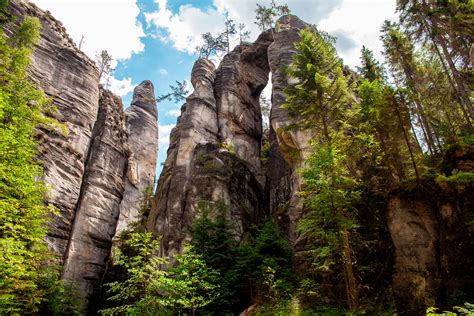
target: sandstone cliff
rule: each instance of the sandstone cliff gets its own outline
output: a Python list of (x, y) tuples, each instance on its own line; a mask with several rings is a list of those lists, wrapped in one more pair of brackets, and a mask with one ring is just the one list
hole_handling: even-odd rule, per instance
[[(236, 238), (245, 232), (250, 223), (256, 223), (269, 214), (276, 220), (293, 247), (296, 271), (303, 272), (305, 266), (304, 241), (296, 230), (298, 221), (304, 213), (304, 206), (298, 194), (303, 183), (297, 170), (302, 167), (309, 152), (309, 141), (317, 130), (303, 131), (286, 128), (294, 123), (283, 106), (286, 99), (285, 88), (298, 83), (283, 70), (290, 64), (295, 53), (294, 43), (299, 39), (298, 31), (309, 26), (295, 16), (290, 15), (280, 18), (274, 30), (262, 34), (255, 43), (241, 45), (225, 56), (216, 71), (210, 61), (199, 59), (194, 66), (192, 76), (194, 92), (187, 100), (177, 124), (171, 135), (167, 159), (158, 183), (154, 206), (148, 220), (147, 228), (162, 237), (162, 256), (180, 252), (190, 234), (189, 230), (201, 207), (216, 205), (220, 199), (229, 207)], [(423, 306), (434, 305), (447, 289), (463, 282), (456, 260), (471, 244), (461, 243), (462, 247), (455, 251), (451, 249), (459, 239), (460, 230), (455, 233), (453, 227), (465, 217), (472, 202), (465, 193), (448, 196), (439, 193), (440, 198), (429, 202), (424, 195), (407, 193), (403, 191), (390, 195), (378, 218), (365, 218), (366, 225), (380, 225), (363, 232), (386, 244), (371, 250), (377, 254), (353, 254), (362, 261), (371, 256), (381, 257), (388, 268), (382, 268), (374, 278), (385, 278), (393, 287), (392, 293), (401, 309), (417, 314)], [(262, 122), (258, 99), (268, 79), (269, 71), (272, 75), (272, 105), (268, 135), (269, 150), (262, 159)], [(394, 252), (393, 272), (391, 271), (392, 248)]]
[(263, 180), (260, 168), (260, 153), (262, 133), (262, 122), (258, 99), (268, 79), (268, 68), (266, 51), (271, 40), (270, 33), (263, 33), (254, 44), (244, 44), (235, 48), (231, 53), (226, 56), (217, 71), (209, 60), (198, 60), (193, 67), (192, 80), (194, 91), (187, 99), (177, 125), (171, 133), (167, 159), (161, 176), (156, 194), (156, 202), (150, 213), (147, 225), (148, 229), (163, 237), (161, 250), (164, 255), (180, 252), (184, 241), (189, 237), (189, 230), (195, 217), (204, 204), (213, 205), (221, 201), (229, 207), (236, 237), (241, 236), (248, 226), (262, 216), (264, 200)]
[(48, 202), (55, 206), (60, 213), (50, 221), (47, 241), (50, 248), (57, 256), (59, 264), (64, 267), (62, 278), (78, 289), (86, 303), (101, 281), (117, 226), (125, 227), (138, 212), (138, 200), (142, 189), (153, 186), (155, 174), (158, 141), (157, 128), (157, 109), (151, 82), (146, 81), (136, 88), (131, 108), (124, 113), (121, 99), (99, 86), (99, 73), (95, 63), (76, 47), (60, 22), (28, 1), (10, 1), (10, 12), (19, 22), (27, 15), (37, 17), (42, 25), (40, 42), (32, 57), (31, 78), (50, 97), (57, 111), (53, 116), (68, 127), (68, 136), (50, 133), (40, 129), (38, 133), (40, 156), (44, 170), (44, 179), (49, 188)]
[(129, 151), (127, 175), (125, 179), (125, 187), (124, 196), (120, 205), (120, 215), (116, 231), (116, 237), (132, 222), (139, 220), (139, 210), (147, 190), (151, 194), (155, 180), (158, 149), (158, 128), (157, 124), (158, 116), (153, 85), (151, 81), (145, 81), (135, 88), (131, 105), (125, 112), (126, 124), (128, 135), (128, 143)]

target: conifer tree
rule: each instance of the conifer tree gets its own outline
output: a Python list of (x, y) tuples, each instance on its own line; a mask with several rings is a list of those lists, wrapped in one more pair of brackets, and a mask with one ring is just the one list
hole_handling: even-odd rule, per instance
[(302, 174), (306, 184), (303, 190), (304, 201), (307, 209), (300, 225), (302, 234), (321, 241), (310, 249), (313, 254), (314, 265), (318, 270), (328, 272), (337, 269), (343, 270), (348, 305), (351, 310), (358, 307), (357, 289), (352, 260), (349, 232), (355, 226), (351, 214), (351, 202), (357, 195), (356, 183), (350, 178), (347, 162), (344, 155), (344, 114), (350, 105), (349, 80), (343, 73), (342, 62), (337, 56), (334, 44), (334, 39), (325, 33), (310, 28), (300, 31), (300, 41), (295, 44), (297, 51), (288, 70), (288, 75), (296, 78), (300, 82), (286, 90), (287, 100), (284, 106), (288, 109), (290, 116), (296, 119), (298, 128), (309, 129), (317, 132), (312, 142), (313, 150), (305, 165)]
[(421, 98), (421, 83), (423, 79), (418, 66), (415, 56), (413, 43), (408, 35), (402, 31), (398, 25), (394, 23), (386, 21), (382, 30), (382, 39), (384, 47), (384, 53), (389, 63), (393, 75), (399, 86), (406, 86), (410, 94), (410, 100), (415, 105), (414, 112), (417, 117), (427, 145), (429, 152), (433, 154), (437, 151), (437, 146), (434, 132), (428, 116)]
[(283, 15), (289, 14), (290, 10), (286, 4), (282, 5), (277, 5), (274, 0), (271, 1), (270, 7), (266, 7), (257, 3), (257, 8), (255, 11), (256, 15), (255, 19), (256, 21), (254, 22), (262, 31), (266, 31), (268, 28), (272, 28), (274, 23), (277, 18)]

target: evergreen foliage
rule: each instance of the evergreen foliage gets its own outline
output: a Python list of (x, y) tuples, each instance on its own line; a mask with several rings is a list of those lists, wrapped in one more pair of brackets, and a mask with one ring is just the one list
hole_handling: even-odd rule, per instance
[(275, 223), (270, 220), (265, 221), (260, 227), (255, 226), (251, 233), (244, 236), (237, 236), (233, 234), (233, 230), (229, 217), (229, 207), (222, 201), (212, 203), (202, 201), (200, 205), (200, 213), (193, 225), (191, 245), (202, 257), (208, 265), (219, 272), (219, 294), (215, 301), (202, 311), (205, 312), (238, 313), (256, 301), (265, 304), (272, 304), (284, 299), (289, 296), (289, 292), (294, 279), (291, 267), (291, 249), (288, 242), (284, 239)]
[[(35, 137), (35, 128), (47, 129), (53, 132), (64, 132), (59, 124), (53, 119), (45, 116), (55, 111), (43, 92), (37, 89), (28, 77), (29, 58), (39, 38), (40, 24), (36, 18), (26, 17), (16, 29), (13, 37), (7, 38), (1, 29), (0, 34), (0, 209), (0, 314), (28, 314), (37, 312), (46, 298), (62, 287), (57, 281), (58, 273), (54, 267), (45, 265), (48, 259), (53, 259), (44, 240), (47, 230), (45, 224), (54, 210), (52, 206), (45, 205), (46, 186), (39, 179), (44, 172), (36, 158), (37, 153)], [(2, 17), (8, 15), (5, 2), (1, 2)]]
[(256, 16), (255, 19), (255, 23), (262, 31), (266, 31), (268, 28), (272, 28), (274, 24), (276, 19), (280, 16), (290, 14), (290, 10), (286, 4), (282, 5), (277, 5), (274, 0), (272, 0), (270, 6), (271, 7), (266, 7), (260, 4), (257, 4), (257, 9), (255, 9)]

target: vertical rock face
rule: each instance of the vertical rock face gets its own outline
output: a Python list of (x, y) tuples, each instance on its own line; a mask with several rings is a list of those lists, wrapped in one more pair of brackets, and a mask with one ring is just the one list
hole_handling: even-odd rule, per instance
[[(32, 80), (50, 97), (57, 111), (53, 116), (68, 127), (68, 136), (61, 135), (38, 129), (39, 154), (44, 168), (44, 178), (49, 188), (48, 202), (54, 205), (60, 213), (49, 223), (47, 242), (64, 268), (62, 277), (78, 289), (86, 304), (95, 287), (101, 280), (110, 251), (112, 239), (115, 233), (121, 206), (123, 211), (123, 226), (132, 218), (138, 208), (133, 208), (137, 194), (145, 187), (152, 186), (155, 173), (157, 149), (157, 111), (151, 82), (146, 81), (136, 88), (133, 102), (125, 117), (120, 98), (100, 88), (98, 70), (94, 63), (74, 45), (61, 23), (28, 1), (14, 0), (9, 2), (9, 12), (16, 18), (15, 23), (19, 24), (27, 15), (37, 17), (42, 25), (40, 41), (32, 57), (30, 72)], [(8, 24), (5, 29), (7, 35), (14, 33), (15, 24)], [(122, 202), (124, 191), (126, 199)]]
[(135, 88), (131, 105), (125, 112), (126, 124), (128, 135), (128, 141), (130, 153), (128, 160), (128, 166), (124, 195), (120, 205), (120, 216), (116, 231), (116, 237), (131, 223), (138, 220), (140, 205), (146, 190), (152, 191), (155, 179), (158, 148), (158, 127), (157, 122), (158, 116), (153, 84), (149, 81), (145, 81)]
[(395, 248), (395, 260), (393, 280), (394, 291), (399, 294), (406, 293), (398, 297), (405, 303), (411, 301), (411, 309), (415, 306), (435, 306), (434, 294), (435, 292), (433, 281), (438, 274), (435, 249), (438, 237), (437, 231), (435, 214), (431, 205), (422, 201), (393, 197), (389, 199), (388, 208), (388, 224)]
[(233, 149), (238, 157), (248, 162), (258, 170), (260, 169), (260, 151), (262, 135), (262, 118), (259, 101), (259, 97), (268, 80), (269, 69), (267, 55), (267, 49), (272, 40), (270, 31), (262, 34), (254, 44), (242, 44), (224, 57), (216, 73), (215, 86), (215, 92), (218, 116), (219, 135), (221, 142)]
[(59, 121), (66, 124), (68, 129), (68, 136), (48, 133), (41, 130), (39, 132), (41, 154), (39, 159), (44, 161), (43, 165), (45, 172), (44, 180), (50, 185), (48, 202), (54, 204), (59, 210), (60, 216), (53, 218), (47, 240), (49, 245), (62, 259), (65, 255), (72, 227), (76, 205), (79, 199), (80, 190), (85, 167), (85, 162), (97, 113), (99, 96), (98, 79), (98, 71), (92, 61), (76, 48), (60, 23), (46, 13), (38, 9), (35, 5), (25, 1), (10, 1), (10, 13), (15, 16), (21, 21), (25, 15), (38, 17), (42, 25), (40, 42), (32, 58), (31, 69), (31, 77), (46, 94), (51, 97), (58, 110), (55, 116)]
[(279, 167), (270, 167), (267, 179), (267, 190), (270, 210), (286, 232), (288, 237), (297, 249), (297, 235), (295, 229), (297, 220), (301, 217), (303, 209), (300, 199), (297, 194), (301, 185), (301, 181), (296, 170), (301, 167), (309, 146), (310, 133), (298, 130), (288, 131), (284, 129), (294, 123), (282, 106), (286, 100), (284, 89), (296, 82), (287, 76), (284, 68), (292, 63), (293, 56), (296, 52), (294, 45), (299, 39), (298, 31), (308, 26), (296, 16), (288, 15), (279, 19), (274, 34), (274, 42), (268, 47), (268, 56), (270, 68), (272, 75), (272, 107), (270, 117), (270, 139), (271, 143), (269, 165)]
[(161, 251), (167, 254), (173, 251), (179, 251), (181, 243), (186, 236), (184, 231), (189, 223), (191, 212), (186, 204), (187, 195), (190, 189), (192, 176), (192, 169), (195, 159), (197, 145), (216, 144), (218, 131), (217, 120), (217, 111), (213, 88), (215, 76), (215, 68), (211, 61), (201, 59), (196, 62), (193, 68), (191, 81), (195, 91), (190, 95), (182, 109), (182, 113), (177, 125), (170, 133), (170, 145), (168, 149), (167, 158), (160, 177), (156, 197), (156, 206), (151, 211), (147, 225), (149, 229), (163, 236)]
[(124, 122), (124, 116), (121, 100), (107, 91), (101, 90), (98, 116), (94, 127), (88, 156), (86, 160), (86, 167), (79, 200), (76, 206), (74, 222), (65, 259), (63, 278), (72, 283), (87, 300), (101, 280), (110, 251), (112, 238), (114, 235), (119, 214), (119, 208), (124, 189), (124, 181), (128, 157), (127, 138)]
[(263, 33), (255, 43), (238, 46), (226, 56), (216, 72), (211, 61), (200, 59), (194, 65), (192, 75), (193, 92), (182, 109), (182, 114), (171, 134), (167, 160), (160, 178), (155, 199), (156, 203), (151, 211), (147, 226), (151, 230), (163, 237), (161, 250), (165, 256), (180, 251), (183, 243), (189, 238), (189, 229), (203, 202), (211, 206), (223, 201), (229, 209), (229, 215), (235, 224), (234, 231), (237, 237), (263, 212), (264, 199), (263, 182), (260, 172), (260, 154), (262, 131), (262, 124), (259, 103), (259, 96), (268, 79), (267, 48), (271, 41), (270, 33)]

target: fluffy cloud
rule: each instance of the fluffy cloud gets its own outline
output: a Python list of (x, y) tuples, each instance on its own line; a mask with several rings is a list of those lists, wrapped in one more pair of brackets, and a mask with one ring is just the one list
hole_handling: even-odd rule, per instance
[(375, 55), (379, 60), (383, 60), (381, 53), (382, 48), (382, 44), (379, 38), (380, 34), (380, 30), (384, 20), (388, 19), (395, 20), (397, 16), (395, 10), (396, 1), (392, 0), (344, 0), (342, 6), (333, 12), (325, 19), (318, 23), (318, 27), (335, 35), (342, 35), (342, 42), (349, 37), (351, 41), (350, 45), (346, 45), (345, 49), (339, 49), (339, 53), (344, 60), (344, 62), (352, 67), (359, 64), (360, 52), (363, 45), (374, 51)]
[[(379, 40), (379, 31), (384, 19), (395, 19), (395, 0), (287, 0), (286, 2), (293, 13), (309, 23), (316, 24), (321, 29), (329, 32), (337, 37), (337, 47), (340, 54), (344, 59), (345, 63), (353, 67), (359, 64), (359, 53), (363, 44), (376, 51), (376, 56), (380, 58), (381, 44)], [(158, 5), (158, 11), (145, 14), (148, 27), (155, 26), (156, 36), (164, 41), (169, 42), (177, 49), (184, 52), (193, 53), (197, 45), (201, 44), (201, 34), (205, 32), (216, 34), (223, 29), (224, 21), (222, 13), (227, 10), (231, 18), (240, 23), (244, 23), (252, 33), (251, 41), (255, 39), (260, 32), (254, 22), (256, 0), (214, 0), (214, 6), (204, 9), (200, 9), (187, 5), (182, 5), (177, 13), (172, 13), (167, 7), (167, 0), (154, 0)], [(271, 0), (257, 2), (268, 6)], [(376, 16), (372, 12), (377, 12)]]
[(96, 52), (106, 49), (116, 59), (127, 59), (131, 57), (131, 54), (143, 51), (144, 46), (139, 37), (145, 36), (141, 26), (137, 23), (136, 18), (140, 11), (134, 0), (33, 0), (38, 6), (44, 10), (49, 10), (53, 16), (62, 22), (70, 35), (77, 44), (84, 35), (84, 40), (81, 48), (94, 60)]
[[(201, 9), (188, 5), (182, 5), (176, 14), (172, 13), (167, 7), (167, 0), (154, 0), (158, 5), (158, 11), (144, 14), (149, 28), (153, 25), (157, 28), (153, 36), (167, 42), (171, 42), (175, 49), (193, 54), (196, 46), (202, 44), (201, 33), (210, 32), (215, 35), (224, 28), (224, 21), (223, 12), (227, 10), (231, 18), (240, 23), (244, 23), (252, 35), (250, 40), (254, 40), (260, 32), (254, 22), (255, 10), (257, 2), (268, 6), (271, 0), (260, 1), (252, 0), (214, 0), (214, 7), (210, 7), (205, 9)], [(314, 23), (328, 16), (331, 12), (340, 7), (342, 0), (326, 1), (328, 0), (290, 0), (286, 2), (294, 13), (310, 23)]]
[(203, 11), (190, 5), (182, 5), (177, 14), (173, 14), (167, 7), (167, 0), (156, 0), (158, 7), (157, 11), (150, 13), (145, 13), (145, 19), (149, 27), (153, 25), (157, 27), (159, 32), (165, 31), (165, 34), (155, 33), (154, 36), (166, 41), (172, 42), (174, 48), (191, 54), (195, 51), (195, 47), (201, 44), (201, 34), (207, 32), (216, 33), (223, 24), (224, 19), (222, 15), (214, 9)]
[(169, 138), (171, 130), (175, 127), (175, 124), (169, 124), (165, 125), (160, 125), (158, 126), (159, 132), (159, 139), (160, 151), (161, 149), (162, 148), (166, 148), (169, 144)]
[(171, 117), (175, 117), (175, 118), (181, 115), (181, 110), (177, 109), (173, 109), (166, 112), (167, 117), (168, 116)]
[(119, 96), (123, 97), (127, 95), (129, 93), (133, 91), (134, 87), (132, 83), (132, 79), (130, 78), (125, 78), (121, 80), (119, 80), (113, 77), (109, 77), (108, 82), (105, 82), (105, 84), (111, 91)]
[(168, 75), (168, 71), (166, 69), (162, 68), (160, 69), (159, 70), (159, 74), (163, 76)]

